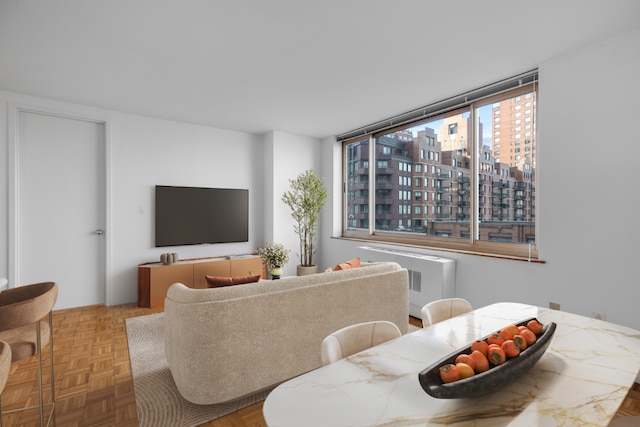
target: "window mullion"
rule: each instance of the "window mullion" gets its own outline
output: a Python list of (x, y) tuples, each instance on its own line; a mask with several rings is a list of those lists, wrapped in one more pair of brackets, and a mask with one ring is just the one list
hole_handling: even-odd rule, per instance
[(369, 208), (369, 216), (368, 214), (369, 222), (368, 233), (370, 236), (374, 234), (375, 228), (376, 183), (376, 175), (377, 161), (375, 153), (376, 149), (375, 142), (375, 138), (373, 135), (369, 135), (369, 184), (369, 196), (368, 200)]
[(470, 215), (469, 219), (470, 229), (469, 235), (471, 244), (475, 243), (478, 237), (478, 204), (479, 198), (478, 179), (478, 172), (477, 162), (479, 149), (483, 143), (478, 140), (483, 136), (478, 134), (477, 129), (475, 104), (470, 104), (470, 121), (471, 127), (470, 136), (471, 140), (470, 165), (470, 200)]

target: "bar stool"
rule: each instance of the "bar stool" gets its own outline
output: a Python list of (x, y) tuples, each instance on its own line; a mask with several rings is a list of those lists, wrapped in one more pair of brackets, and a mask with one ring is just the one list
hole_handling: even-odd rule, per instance
[[(39, 408), (40, 425), (44, 427), (44, 406), (50, 406), (51, 410), (48, 416), (47, 426), (52, 419), (55, 427), (55, 386), (53, 344), (52, 311), (58, 296), (58, 285), (54, 282), (44, 282), (8, 289), (0, 292), (0, 340), (5, 342), (11, 347), (11, 363), (17, 362), (28, 358), (37, 355), (38, 373), (38, 406), (33, 406), (2, 412), (0, 406), (0, 424), (2, 414), (10, 413)], [(51, 396), (51, 403), (44, 404), (42, 378), (42, 348), (50, 342)], [(42, 320), (48, 316), (48, 321)]]

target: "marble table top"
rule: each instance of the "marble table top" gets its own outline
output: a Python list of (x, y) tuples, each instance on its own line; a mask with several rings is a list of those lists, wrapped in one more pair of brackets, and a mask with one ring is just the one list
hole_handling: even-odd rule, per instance
[[(610, 323), (560, 311), (514, 303), (496, 303), (417, 331), (292, 379), (280, 385), (271, 392), (264, 403), (263, 414), (269, 427), (329, 426), (492, 426), (607, 426), (628, 392), (640, 370), (640, 331)], [(437, 399), (426, 394), (419, 384), (418, 373), (444, 356), (507, 325), (531, 317), (536, 317), (543, 323), (556, 322), (557, 328), (549, 348), (533, 368), (502, 390), (478, 398), (456, 399)]]

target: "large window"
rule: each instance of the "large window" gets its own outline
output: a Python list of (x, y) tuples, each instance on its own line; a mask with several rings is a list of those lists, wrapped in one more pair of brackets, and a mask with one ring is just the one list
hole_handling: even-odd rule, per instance
[[(448, 100), (434, 105), (455, 104), (447, 108), (425, 107), (423, 113), (399, 126), (383, 126), (360, 135), (342, 138), (344, 146), (344, 236), (489, 254), (536, 259), (538, 255), (536, 243), (536, 112), (537, 72), (531, 72), (510, 81), (511, 87), (505, 89), (505, 81), (483, 88), (481, 94), (470, 93), (459, 100)], [(388, 121), (397, 123), (395, 118)]]

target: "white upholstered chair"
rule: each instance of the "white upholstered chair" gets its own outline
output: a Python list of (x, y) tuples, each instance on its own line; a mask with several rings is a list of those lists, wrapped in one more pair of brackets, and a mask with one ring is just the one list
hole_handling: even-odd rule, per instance
[(615, 417), (607, 427), (636, 427), (640, 426), (640, 416), (622, 416), (620, 417)]
[(426, 327), (444, 320), (472, 311), (474, 309), (467, 300), (460, 298), (448, 298), (430, 302), (423, 306), (421, 310), (423, 327)]
[(321, 348), (321, 357), (323, 365), (326, 365), (356, 353), (401, 336), (401, 332), (397, 326), (392, 322), (388, 321), (372, 321), (351, 325), (343, 328), (330, 334), (322, 341)]

